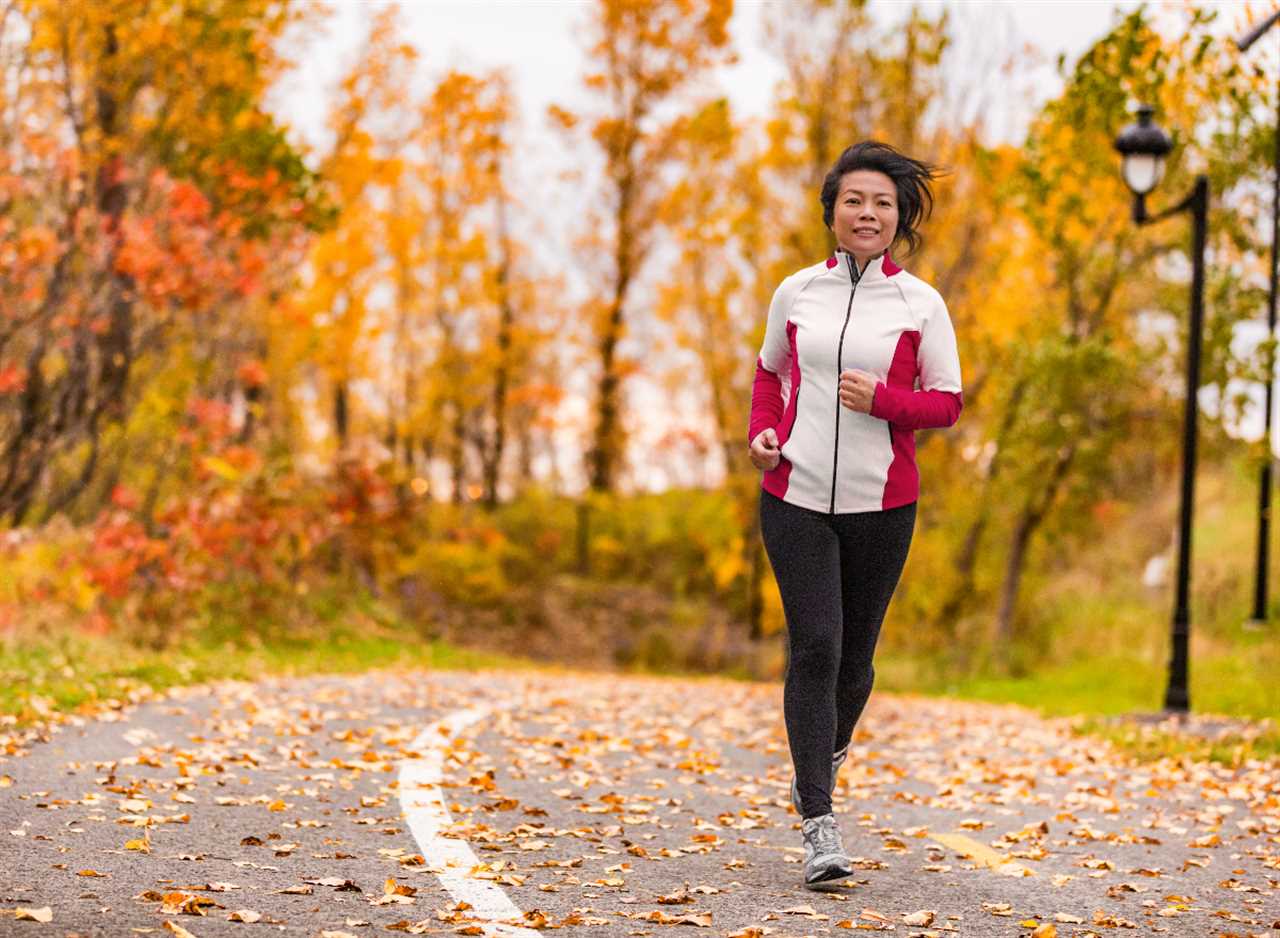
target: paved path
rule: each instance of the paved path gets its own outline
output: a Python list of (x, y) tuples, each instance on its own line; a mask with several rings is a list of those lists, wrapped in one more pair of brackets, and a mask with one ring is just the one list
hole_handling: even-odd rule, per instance
[[(0, 935), (231, 935), (530, 934), (540, 930), (583, 936), (657, 935), (675, 929), (746, 938), (841, 934), (841, 927), (908, 935), (1017, 936), (1056, 935), (1280, 935), (1280, 767), (1257, 764), (1234, 769), (1197, 763), (1136, 766), (1105, 746), (1019, 709), (874, 695), (841, 775), (835, 803), (858, 874), (819, 893), (801, 888), (800, 831), (787, 797), (790, 772), (777, 685), (549, 674), (384, 673), (194, 689), (139, 707), (117, 721), (63, 727), (50, 739), (0, 762)], [(17, 919), (18, 909), (49, 910), (50, 923)]]

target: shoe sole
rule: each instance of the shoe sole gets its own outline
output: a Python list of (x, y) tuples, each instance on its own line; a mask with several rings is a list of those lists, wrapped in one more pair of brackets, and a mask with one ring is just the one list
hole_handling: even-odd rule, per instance
[(821, 884), (848, 877), (853, 874), (854, 870), (852, 866), (831, 865), (818, 870), (805, 878), (805, 887)]

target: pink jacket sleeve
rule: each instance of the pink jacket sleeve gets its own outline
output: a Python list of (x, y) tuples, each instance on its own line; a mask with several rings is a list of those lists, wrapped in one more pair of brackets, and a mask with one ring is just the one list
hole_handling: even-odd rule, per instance
[(783, 417), (785, 403), (783, 376), (789, 376), (791, 365), (790, 341), (787, 332), (787, 320), (795, 293), (788, 278), (779, 285), (771, 300), (763, 343), (757, 359), (752, 391), (748, 433), (748, 444), (764, 429), (776, 427)]
[(878, 381), (874, 393), (871, 415), (903, 428), (913, 430), (953, 426), (963, 407), (960, 367), (954, 329), (945, 305), (940, 296), (934, 295), (930, 315), (922, 327), (918, 357), (920, 389), (916, 390), (892, 387)]

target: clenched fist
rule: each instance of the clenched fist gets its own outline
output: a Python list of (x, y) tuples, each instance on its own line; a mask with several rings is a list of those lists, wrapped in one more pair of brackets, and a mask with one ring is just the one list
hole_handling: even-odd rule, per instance
[(839, 384), (839, 399), (843, 405), (854, 411), (870, 414), (877, 380), (874, 376), (864, 371), (849, 369), (841, 373)]
[(780, 450), (775, 429), (767, 428), (757, 435), (750, 445), (750, 458), (755, 468), (768, 471), (776, 468), (780, 460)]

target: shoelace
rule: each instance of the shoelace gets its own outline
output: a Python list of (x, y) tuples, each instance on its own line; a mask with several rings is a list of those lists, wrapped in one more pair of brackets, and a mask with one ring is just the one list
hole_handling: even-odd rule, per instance
[(834, 816), (828, 815), (820, 819), (814, 826), (811, 838), (817, 855), (821, 855), (840, 851), (840, 839)]

